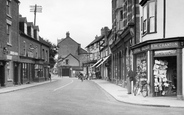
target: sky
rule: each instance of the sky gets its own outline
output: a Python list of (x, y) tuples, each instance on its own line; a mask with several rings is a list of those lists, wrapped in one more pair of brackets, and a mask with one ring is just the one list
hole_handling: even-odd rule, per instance
[(57, 39), (65, 38), (66, 36), (66, 32), (70, 32), (70, 37), (78, 43), (81, 44), (81, 47), (84, 48), (88, 45), (94, 40), (96, 35), (100, 36), (101, 32), (101, 28), (107, 26), (110, 30), (112, 27), (111, 0), (52, 0), (19, 0), (20, 2), (19, 9), (19, 13), (23, 16), (21, 17), (26, 17), (28, 22), (34, 22), (34, 13), (30, 11), (30, 6), (34, 6), (35, 4), (38, 6), (42, 6), (42, 13), (37, 13), (36, 16), (36, 25), (38, 25), (40, 30), (39, 35), (43, 38), (57, 45)]

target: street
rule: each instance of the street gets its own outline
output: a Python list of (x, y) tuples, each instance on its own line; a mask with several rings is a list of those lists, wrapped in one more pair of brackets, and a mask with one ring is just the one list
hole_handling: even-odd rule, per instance
[(145, 106), (133, 105), (120, 102), (116, 100), (102, 89), (96, 84), (92, 81), (88, 80), (84, 80), (82, 83), (79, 79), (66, 77), (66, 78), (59, 79), (56, 81), (45, 84), (16, 91), (7, 93), (0, 94), (0, 115), (121, 115), (134, 115), (132, 114), (141, 115), (156, 115), (154, 114), (161, 115), (183, 115), (184, 109), (182, 108), (157, 107)]

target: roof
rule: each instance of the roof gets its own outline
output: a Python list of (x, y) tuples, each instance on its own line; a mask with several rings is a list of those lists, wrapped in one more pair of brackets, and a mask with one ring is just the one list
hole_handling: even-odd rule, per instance
[(73, 55), (71, 53), (69, 54), (65, 57), (57, 61), (63, 61), (64, 60), (71, 55), (73, 57), (79, 62), (80, 62), (78, 58), (77, 58)]
[(25, 17), (19, 17), (19, 21), (22, 22), (26, 22), (27, 24), (27, 18)]
[(103, 36), (97, 37), (88, 45), (85, 47), (88, 47), (99, 41), (104, 38), (104, 34)]
[(48, 42), (43, 39), (44, 38), (39, 37), (40, 44), (41, 43), (45, 45), (50, 47), (51, 46)]
[(66, 34), (66, 38), (62, 38), (59, 42), (58, 44), (59, 44), (66, 40), (66, 39), (70, 39), (76, 43), (78, 44), (80, 43), (78, 43), (70, 37), (70, 33), (68, 31)]
[(79, 48), (79, 54), (87, 54), (88, 52), (82, 48)]

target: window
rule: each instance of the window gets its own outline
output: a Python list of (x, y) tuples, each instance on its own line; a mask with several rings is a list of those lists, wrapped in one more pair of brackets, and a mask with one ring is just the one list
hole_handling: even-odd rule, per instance
[(156, 3), (155, 1), (151, 1), (144, 5), (143, 7), (143, 11), (142, 24), (142, 28), (143, 34), (149, 33), (153, 33), (156, 32)]
[(120, 20), (123, 20), (123, 10), (121, 10), (120, 13)]
[(9, 24), (7, 24), (7, 43), (10, 44), (11, 44), (11, 25)]
[(38, 58), (38, 49), (37, 45), (35, 49), (36, 51), (36, 58)]
[(42, 59), (45, 59), (45, 52), (43, 48), (42, 51)]
[(24, 40), (23, 46), (24, 44), (23, 49), (23, 55), (26, 56), (26, 42)]
[(11, 9), (10, 0), (7, 0), (6, 3), (6, 11), (7, 15), (11, 16)]
[(66, 59), (66, 65), (70, 64), (69, 63), (69, 59)]

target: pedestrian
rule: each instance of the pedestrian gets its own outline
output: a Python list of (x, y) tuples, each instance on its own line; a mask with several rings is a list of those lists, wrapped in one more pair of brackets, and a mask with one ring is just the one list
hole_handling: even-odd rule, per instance
[(49, 79), (51, 82), (51, 73), (49, 71)]
[(79, 75), (82, 82), (83, 82), (83, 75), (80, 71), (80, 75)]
[(127, 86), (128, 94), (131, 94), (131, 80), (132, 82), (134, 78), (134, 74), (130, 66), (129, 68), (128, 66), (127, 71), (128, 69), (127, 80)]

